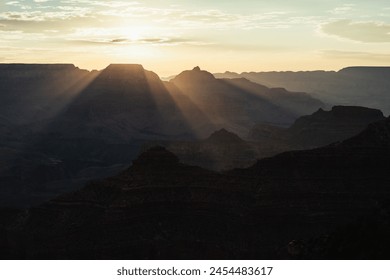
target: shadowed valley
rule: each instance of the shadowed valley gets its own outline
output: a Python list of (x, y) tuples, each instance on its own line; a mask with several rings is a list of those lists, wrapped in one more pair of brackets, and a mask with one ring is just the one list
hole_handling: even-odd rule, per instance
[[(169, 81), (163, 81), (154, 73), (134, 64), (113, 64), (100, 71), (85, 71), (70, 65), (44, 65), (2, 64), (0, 68), (0, 257), (22, 259), (376, 259), (389, 258), (389, 194), (390, 122), (379, 109), (361, 107), (367, 104), (352, 94), (331, 93), (338, 98), (320, 98), (329, 95), (307, 94), (305, 90), (289, 91), (275, 84), (270, 88), (246, 77), (217, 78), (198, 67), (181, 73)], [(374, 73), (367, 78), (382, 81), (387, 76)], [(329, 102), (344, 98), (353, 106), (341, 106), (339, 102)], [(352, 83), (360, 70), (352, 69), (351, 79), (344, 83)], [(308, 78), (307, 84), (316, 83)]]
[(198, 68), (184, 72), (171, 82), (162, 82), (156, 74), (146, 70), (140, 65), (113, 64), (101, 71), (88, 72), (69, 65), (35, 65), (12, 64), (0, 66), (0, 81), (2, 105), (0, 128), (2, 132), (0, 139), (3, 163), (1, 167), (2, 192), (1, 205), (30, 205), (44, 201), (61, 193), (79, 188), (89, 180), (113, 175), (121, 170), (135, 158), (146, 141), (155, 140), (178, 140), (201, 139), (224, 127), (245, 136), (255, 123), (262, 122), (291, 123), (304, 111), (308, 113), (318, 109), (323, 103), (304, 94), (291, 93), (278, 97), (272, 97), (272, 93), (266, 88), (253, 84), (256, 90), (251, 90), (231, 84), (224, 80), (215, 79), (211, 74)]

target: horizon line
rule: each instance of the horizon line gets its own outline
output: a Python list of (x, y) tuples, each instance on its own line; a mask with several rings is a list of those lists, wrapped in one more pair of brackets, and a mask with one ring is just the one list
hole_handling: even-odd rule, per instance
[[(351, 68), (390, 68), (390, 65), (386, 66), (380, 65), (349, 65), (338, 69), (326, 70), (317, 68), (313, 69), (289, 70), (258, 70), (236, 71), (228, 70), (222, 71), (212, 72), (205, 69), (201, 67), (201, 70), (206, 71), (213, 74), (218, 74), (231, 73), (235, 74), (252, 73), (267, 73), (278, 72), (282, 73), (289, 72), (293, 72), (297, 73), (302, 72), (339, 72), (344, 69)], [(4, 62), (0, 62), (0, 66), (3, 65), (55, 65), (72, 66), (79, 69), (91, 72), (96, 71), (101, 71), (105, 69), (111, 65), (135, 65), (142, 66), (145, 70), (154, 72), (161, 78), (166, 78), (177, 75), (179, 74), (164, 75), (160, 75), (156, 73), (156, 71), (147, 69), (142, 64), (138, 63), (115, 63), (117, 62), (107, 64), (105, 67), (98, 69), (78, 66), (76, 63), (66, 62), (53, 62), (49, 63), (35, 62), (14, 62), (8, 63)], [(195, 66), (191, 69), (185, 69), (180, 72), (191, 70), (195, 67), (199, 66)]]

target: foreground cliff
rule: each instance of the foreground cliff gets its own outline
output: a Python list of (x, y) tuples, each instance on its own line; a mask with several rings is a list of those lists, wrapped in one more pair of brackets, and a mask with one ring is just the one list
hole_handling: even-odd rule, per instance
[(340, 143), (313, 150), (289, 152), (267, 159), (261, 160), (251, 168), (234, 170), (226, 173), (219, 173), (181, 164), (175, 155), (160, 147), (153, 148), (140, 156), (130, 168), (117, 176), (91, 183), (80, 191), (60, 197), (26, 212), (7, 231), (9, 250), (15, 258), (57, 258), (128, 259), (151, 258), (156, 259), (231, 258), (361, 258), (366, 259), (389, 258), (389, 244), (385, 236), (389, 229), (387, 221), (390, 195), (388, 188), (390, 181), (388, 169), (390, 154), (390, 120), (386, 119), (371, 125), (357, 136)]

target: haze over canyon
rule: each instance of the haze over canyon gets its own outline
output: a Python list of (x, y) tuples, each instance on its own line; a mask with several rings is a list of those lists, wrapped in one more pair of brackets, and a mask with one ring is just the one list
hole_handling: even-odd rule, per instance
[(99, 71), (82, 70), (71, 64), (0, 64), (0, 254), (1, 258), (32, 259), (199, 259), (211, 258), (332, 259), (366, 259), (389, 258), (390, 245), (386, 237), (389, 233), (390, 194), (389, 189), (390, 130), (389, 113), (390, 67), (347, 67), (339, 71), (211, 73), (197, 66), (164, 80), (139, 64), (112, 64)]

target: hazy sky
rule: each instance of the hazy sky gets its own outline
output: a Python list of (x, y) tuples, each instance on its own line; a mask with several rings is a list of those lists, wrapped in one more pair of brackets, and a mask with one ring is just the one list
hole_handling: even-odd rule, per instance
[(0, 0), (0, 63), (21, 62), (52, 63), (68, 62), (87, 69), (100, 69), (111, 63), (139, 63), (163, 76), (170, 75), (198, 65), (202, 68), (214, 72), (224, 71), (313, 70), (317, 69), (336, 70), (349, 65), (390, 65), (390, 0), (339, 1), (333, 0), (320, 1), (310, 0), (289, 1), (285, 0), (216, 0), (179, 0), (114, 1), (60, 0)]

